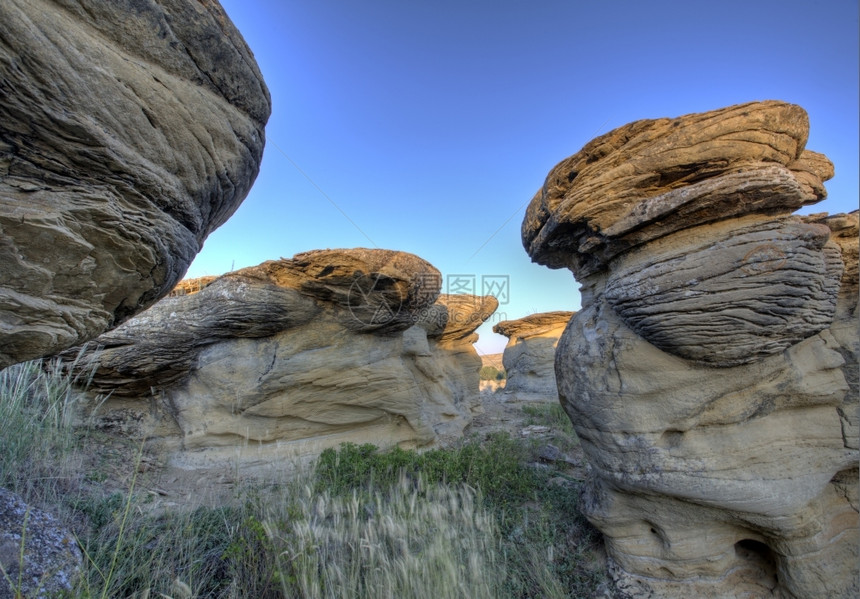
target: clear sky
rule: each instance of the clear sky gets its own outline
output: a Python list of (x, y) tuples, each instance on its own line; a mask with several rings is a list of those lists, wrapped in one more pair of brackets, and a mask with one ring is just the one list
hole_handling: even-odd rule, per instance
[(829, 198), (806, 212), (845, 212), (858, 206), (858, 7), (856, 0), (601, 1), (523, 0), (221, 0), (253, 51), (273, 97), (262, 170), (249, 196), (233, 217), (210, 237), (186, 276), (214, 275), (315, 248), (376, 247), (413, 252), (435, 265), (445, 276), (473, 275), (476, 289), (496, 275), (509, 276), (509, 300), (481, 330), (480, 353), (501, 352), (506, 339), (490, 332), (493, 322), (545, 311), (579, 309), (578, 287), (568, 270), (554, 271), (531, 263), (519, 240), (523, 211), (551, 168), (594, 137), (636, 119), (676, 116), (754, 100), (777, 99), (800, 104), (810, 113), (811, 133), (807, 147), (826, 154), (835, 163), (836, 177), (828, 183)]

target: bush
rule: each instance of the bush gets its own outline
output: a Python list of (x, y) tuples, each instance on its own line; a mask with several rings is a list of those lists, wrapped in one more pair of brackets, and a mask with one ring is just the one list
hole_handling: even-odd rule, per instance
[(505, 380), (506, 374), (504, 370), (500, 370), (493, 366), (483, 366), (479, 372), (479, 376), (481, 380), (487, 380), (489, 381), (496, 380), (498, 381)]

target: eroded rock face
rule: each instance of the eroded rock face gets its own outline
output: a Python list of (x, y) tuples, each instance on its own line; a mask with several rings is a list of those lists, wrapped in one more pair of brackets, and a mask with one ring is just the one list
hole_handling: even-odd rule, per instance
[(750, 213), (786, 213), (824, 198), (823, 181), (833, 176), (833, 166), (823, 155), (803, 150), (808, 133), (808, 116), (800, 106), (772, 101), (733, 106), (715, 111), (670, 119), (643, 120), (625, 125), (591, 141), (576, 154), (562, 161), (553, 169), (527, 209), (522, 228), (523, 244), (534, 261), (552, 268), (569, 267), (579, 279), (604, 269), (610, 260), (622, 252), (689, 226), (690, 221), (701, 224)]
[(556, 368), (560, 400), (571, 418), (592, 467), (584, 503), (587, 515), (604, 534), (617, 582), (629, 592), (671, 597), (854, 597), (858, 591), (857, 215), (790, 217), (795, 208), (821, 199), (833, 168), (824, 156), (805, 150), (807, 119), (801, 107), (766, 101), (677, 118), (635, 122), (595, 140), (553, 169), (529, 208), (523, 226), (523, 242), (534, 260), (552, 267), (569, 267), (582, 284), (582, 309), (571, 320), (557, 347)]
[(141, 414), (138, 420), (149, 420), (150, 397), (159, 405), (162, 416), (150, 432), (174, 450), (174, 463), (195, 467), (224, 463), (242, 452), (245, 465), (265, 464), (279, 457), (311, 455), (345, 441), (370, 442), (380, 445), (427, 446), (458, 436), (471, 419), (471, 403), (478, 393), (480, 360), (473, 346), (475, 329), (497, 309), (494, 297), (439, 295), (441, 276), (433, 266), (410, 253), (356, 249), (313, 251), (229, 273), (212, 281), (182, 286), (187, 294), (165, 298), (148, 310), (96, 340), (76, 367), (86, 372), (94, 366), (90, 394), (112, 394), (102, 411), (104, 419), (123, 411)]
[(517, 399), (547, 401), (554, 401), (558, 398), (554, 367), (556, 346), (573, 312), (558, 311), (534, 314), (517, 320), (503, 321), (493, 326), (493, 332), (507, 336), (509, 340), (503, 355), (503, 363), (506, 373), (505, 394), (514, 394)]
[(88, 0), (7, 0), (0, 5), (0, 155), (0, 366), (54, 353), (94, 337), (141, 310), (169, 292), (180, 279), (207, 236), (233, 213), (247, 194), (257, 174), (264, 145), (264, 127), (270, 112), (270, 97), (250, 50), (216, 0), (143, 0), (135, 3)]

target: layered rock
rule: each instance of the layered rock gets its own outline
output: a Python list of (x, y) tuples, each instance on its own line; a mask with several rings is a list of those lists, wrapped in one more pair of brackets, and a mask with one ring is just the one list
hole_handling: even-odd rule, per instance
[(234, 212), (247, 194), (257, 174), (264, 145), (264, 127), (270, 112), (270, 97), (250, 50), (216, 0), (142, 0), (133, 4), (90, 0), (5, 0), (0, 6), (0, 189), (0, 369), (15, 362), (51, 354), (94, 337), (145, 308), (169, 292), (180, 279), (207, 236)]
[(858, 398), (860, 394), (860, 341), (858, 337), (858, 296), (860, 292), (858, 272), (858, 238), (860, 238), (860, 228), (858, 224), (858, 210), (848, 214), (839, 214), (835, 215), (819, 214), (804, 217), (804, 222), (824, 224), (831, 230), (831, 241), (840, 247), (844, 268), (833, 322), (829, 328), (830, 332), (838, 342), (837, 350), (842, 354), (844, 361), (842, 368), (848, 387), (839, 410), (845, 444), (852, 449), (860, 449), (860, 410), (858, 410)]
[(558, 311), (534, 314), (517, 320), (502, 321), (493, 326), (493, 331), (508, 337), (509, 341), (504, 350), (503, 359), (504, 368), (507, 376), (505, 386), (505, 394), (513, 394), (517, 399), (532, 400), (554, 401), (558, 399), (554, 367), (556, 346), (573, 312)]
[[(345, 441), (407, 446), (428, 446), (459, 435), (471, 419), (472, 402), (477, 395), (480, 360), (473, 346), (475, 329), (496, 310), (497, 302), (491, 297), (439, 295), (441, 276), (433, 266), (413, 255), (393, 251), (356, 249), (313, 251), (229, 273), (203, 285), (182, 286), (201, 290), (168, 298), (114, 330), (99, 337), (75, 367), (92, 375), (88, 393), (111, 396), (100, 412), (107, 421), (124, 412), (126, 420), (149, 421), (148, 435), (159, 438), (174, 452), (174, 463), (191, 467), (221, 463), (241, 453), (244, 465), (264, 464), (279, 456), (312, 454)], [(149, 414), (151, 400), (161, 411), (155, 422)]]
[(800, 106), (764, 101), (676, 118), (634, 122), (600, 137), (554, 168), (530, 206), (523, 224), (523, 242), (532, 259), (549, 267), (569, 267), (582, 284), (582, 309), (571, 320), (557, 347), (556, 370), (560, 399), (571, 418), (592, 468), (583, 505), (588, 517), (604, 533), (617, 582), (636, 594), (675, 597), (854, 597), (858, 591), (857, 215), (797, 217), (790, 212), (825, 197), (823, 183), (834, 171), (826, 157), (804, 149), (809, 121)]

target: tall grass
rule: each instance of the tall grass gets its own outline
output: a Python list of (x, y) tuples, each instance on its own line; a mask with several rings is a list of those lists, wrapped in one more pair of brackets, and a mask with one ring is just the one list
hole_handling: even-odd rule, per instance
[(396, 449), (382, 452), (372, 445), (344, 445), (338, 450), (326, 450), (319, 458), (315, 474), (318, 493), (326, 492), (348, 497), (355, 493), (368, 497), (382, 490), (390, 489), (403, 476), (413, 480), (424, 478), (446, 485), (462, 485), (481, 490), (482, 505), (494, 518), (499, 528), (499, 548), (505, 564), (499, 597), (588, 597), (605, 577), (602, 567), (594, 563), (594, 553), (599, 550), (599, 535), (579, 512), (579, 482), (565, 481), (563, 473), (549, 467), (539, 469), (533, 465), (538, 448), (533, 443), (500, 433), (478, 442), (469, 442), (457, 448), (433, 450), (421, 453)]
[(105, 523), (84, 542), (88, 559), (87, 574), (77, 590), (77, 597), (167, 597), (352, 599), (403, 598), (493, 598), (506, 596), (500, 590), (505, 577), (497, 524), (477, 491), (466, 486), (431, 485), (405, 478), (385, 492), (339, 496), (327, 492), (315, 493), (311, 479), (284, 486), (275, 495), (250, 497), (228, 506), (141, 516), (130, 522), (123, 522), (123, 498), (115, 496)]
[[(602, 569), (589, 557), (598, 545), (597, 536), (578, 512), (578, 483), (564, 484), (564, 472), (533, 466), (536, 448), (527, 441), (496, 435), (451, 449), (422, 452), (395, 450), (383, 452), (370, 445), (347, 445), (324, 452), (314, 467), (291, 482), (247, 487), (221, 507), (150, 509), (151, 495), (135, 490), (136, 464), (128, 464), (130, 485), (113, 491), (102, 487), (97, 460), (78, 459), (80, 455), (99, 452), (98, 436), (75, 428), (73, 383), (58, 365), (38, 362), (18, 365), (0, 372), (0, 484), (61, 517), (76, 534), (85, 553), (84, 573), (69, 598), (266, 599), (284, 598), (331, 599), (337, 598), (588, 597), (603, 577)], [(560, 419), (560, 413), (529, 414), (537, 423)]]
[(329, 492), (316, 493), (307, 485), (299, 502), (300, 514), (292, 520), (268, 520), (264, 529), (277, 548), (277, 568), (283, 596), (334, 599), (401, 597), (451, 599), (459, 598), (494, 599), (498, 597), (504, 573), (495, 518), (485, 510), (476, 491), (466, 486), (426, 485), (420, 477), (416, 482), (403, 477), (385, 493), (376, 492), (370, 501), (356, 491), (349, 497), (332, 496)]
[(0, 485), (21, 495), (31, 502), (50, 504), (69, 490), (69, 485), (74, 483), (76, 465), (74, 455), (78, 444), (72, 426), (75, 412), (74, 403), (73, 378), (60, 374), (61, 366), (59, 362), (44, 362), (39, 360), (15, 365), (0, 371)]

